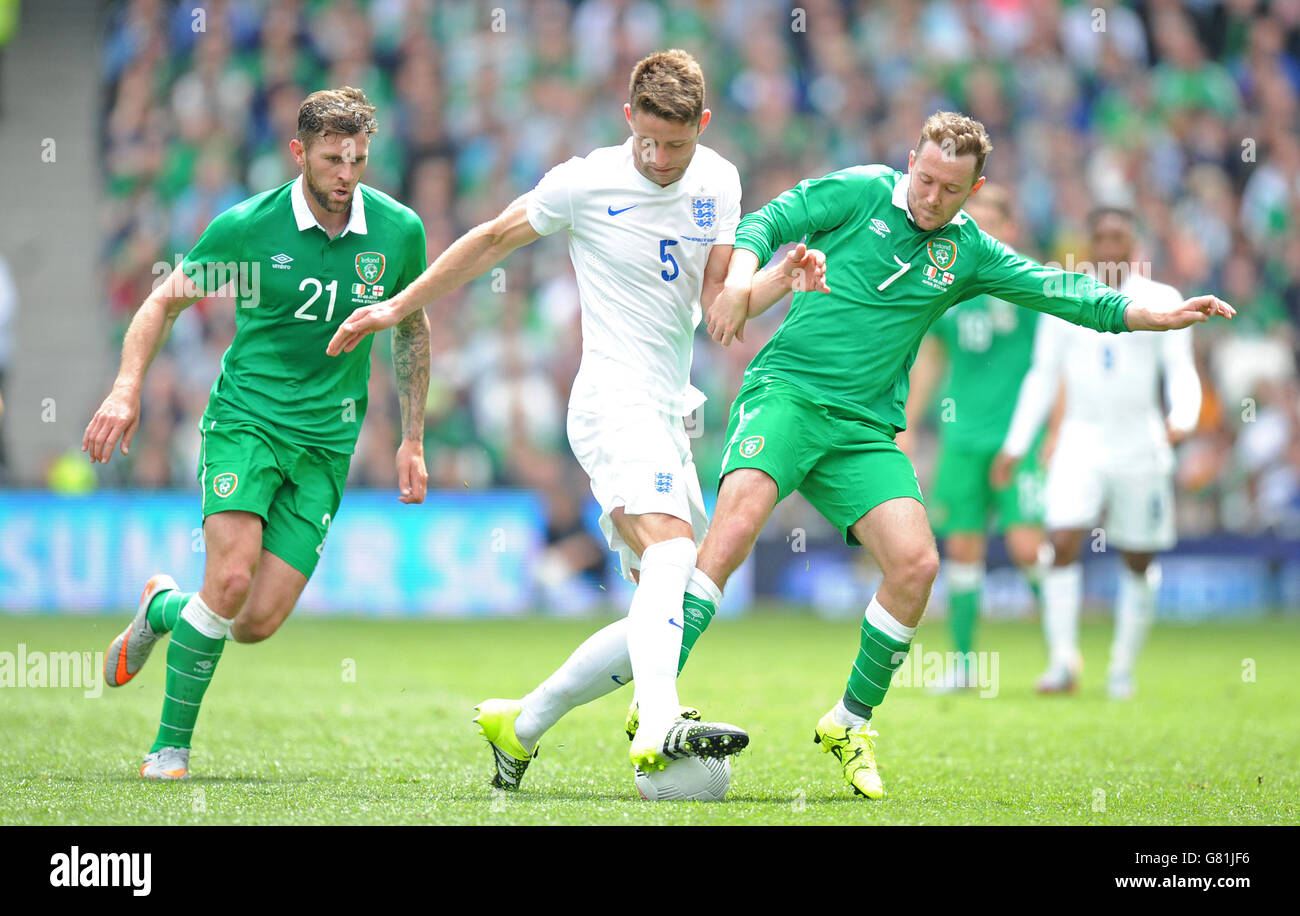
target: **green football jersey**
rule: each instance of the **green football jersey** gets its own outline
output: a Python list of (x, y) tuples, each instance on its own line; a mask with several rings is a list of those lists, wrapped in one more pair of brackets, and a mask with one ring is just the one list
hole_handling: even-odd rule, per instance
[(753, 251), (764, 264), (781, 244), (802, 240), (826, 253), (828, 293), (796, 293), (783, 324), (746, 369), (746, 381), (758, 376), (783, 377), (826, 403), (892, 433), (904, 428), (908, 374), (923, 335), (937, 318), (960, 301), (985, 293), (1101, 331), (1124, 332), (1123, 312), (1130, 299), (1087, 276), (1046, 267), (1021, 256), (986, 233), (963, 211), (944, 227), (928, 231), (916, 228), (906, 207), (907, 176), (883, 165), (854, 167), (801, 183), (740, 221), (734, 247)]
[(982, 451), (995, 451), (1000, 448), (1009, 427), (1021, 384), (1031, 364), (1037, 312), (1017, 308), (1009, 302), (982, 294), (949, 310), (936, 321), (930, 332), (943, 343), (949, 365), (947, 380), (940, 395), (940, 416), (939, 431), (944, 445)]
[(329, 358), (325, 350), (336, 329), (356, 308), (390, 298), (419, 276), (426, 267), (426, 239), (422, 222), (412, 210), (374, 188), (359, 183), (345, 231), (331, 240), (308, 209), (299, 178), (249, 199), (216, 216), (184, 260), (183, 270), (208, 294), (229, 282), (236, 299), (236, 333), (222, 360), (221, 371), (212, 388), (205, 419), (251, 421), (270, 425), (295, 444), (352, 454), (366, 408), (372, 335), (350, 352)]

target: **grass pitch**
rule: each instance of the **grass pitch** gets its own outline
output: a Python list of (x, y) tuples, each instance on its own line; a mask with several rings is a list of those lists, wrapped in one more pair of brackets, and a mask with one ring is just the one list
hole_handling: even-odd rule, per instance
[[(734, 762), (731, 792), (723, 803), (644, 803), (634, 790), (622, 725), (631, 690), (623, 689), (572, 713), (547, 735), (519, 793), (504, 794), (489, 788), (490, 752), (469, 721), (477, 700), (524, 694), (604, 620), (406, 621), (293, 618), (275, 638), (256, 646), (229, 645), (200, 714), (188, 783), (152, 785), (135, 775), (156, 731), (165, 668), (162, 647), (129, 686), (91, 698), (80, 688), (0, 687), (0, 824), (1296, 824), (1300, 683), (1295, 674), (1300, 618), (1288, 615), (1235, 624), (1158, 627), (1139, 664), (1139, 696), (1129, 703), (1110, 702), (1103, 693), (1110, 621), (1085, 622), (1082, 639), (1088, 667), (1078, 696), (1046, 699), (1031, 692), (1044, 659), (1040, 631), (1029, 623), (986, 623), (981, 648), (998, 652), (998, 696), (933, 696), (921, 687), (895, 687), (876, 715), (877, 753), (889, 797), (876, 803), (853, 797), (834, 760), (811, 741), (814, 723), (840, 694), (859, 637), (856, 620), (826, 621), (808, 615), (760, 613), (742, 620), (717, 622), (701, 642), (680, 681), (680, 696), (712, 717), (746, 726), (753, 742)], [(0, 617), (0, 652), (102, 651), (128, 618)], [(916, 641), (923, 651), (948, 650), (946, 632), (939, 622), (923, 625)]]

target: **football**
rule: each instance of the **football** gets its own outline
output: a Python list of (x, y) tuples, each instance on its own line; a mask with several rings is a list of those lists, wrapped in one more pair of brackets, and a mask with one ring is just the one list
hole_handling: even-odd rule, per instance
[(730, 758), (713, 758), (685, 757), (669, 762), (663, 770), (645, 771), (635, 767), (634, 782), (642, 798), (651, 801), (685, 800), (704, 801), (721, 801), (728, 790), (731, 776)]

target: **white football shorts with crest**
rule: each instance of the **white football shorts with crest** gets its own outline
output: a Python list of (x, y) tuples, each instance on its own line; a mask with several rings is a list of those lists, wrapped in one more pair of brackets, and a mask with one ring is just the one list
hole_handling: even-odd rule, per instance
[(615, 410), (568, 410), (567, 433), (574, 455), (590, 479), (592, 491), (602, 510), (599, 523), (611, 550), (619, 553), (623, 576), (632, 582), (632, 570), (640, 568), (639, 559), (614, 527), (610, 513), (621, 506), (628, 515), (660, 513), (679, 518), (691, 525), (697, 546), (702, 542), (709, 524), (684, 420), (650, 406), (627, 406)]

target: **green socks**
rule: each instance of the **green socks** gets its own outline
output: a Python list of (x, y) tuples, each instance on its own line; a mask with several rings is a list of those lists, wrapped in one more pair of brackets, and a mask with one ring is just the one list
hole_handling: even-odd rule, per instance
[(870, 718), (872, 709), (883, 701), (895, 671), (905, 660), (916, 628), (904, 626), (889, 614), (873, 595), (862, 622), (859, 650), (850, 673), (843, 700), (844, 706), (855, 715)]
[(157, 633), (165, 633), (174, 630), (181, 611), (193, 596), (193, 593), (183, 593), (178, 590), (168, 590), (155, 595), (151, 601), (146, 613), (149, 626)]
[(944, 568), (949, 594), (949, 626), (956, 651), (965, 655), (973, 650), (976, 625), (979, 615), (985, 576), (985, 566), (983, 562), (971, 563), (948, 562)]
[(682, 646), (679, 658), (678, 671), (679, 675), (685, 665), (695, 643), (709, 625), (716, 613), (717, 606), (721, 598), (721, 590), (698, 568), (693, 570), (692, 575), (687, 585), (683, 600), (683, 621)]
[(231, 622), (212, 612), (198, 595), (194, 594), (176, 619), (167, 653), (167, 671), (160, 727), (151, 752), (167, 747), (190, 747), (193, 733), (202, 698), (214, 673), (225, 644), (225, 636)]

